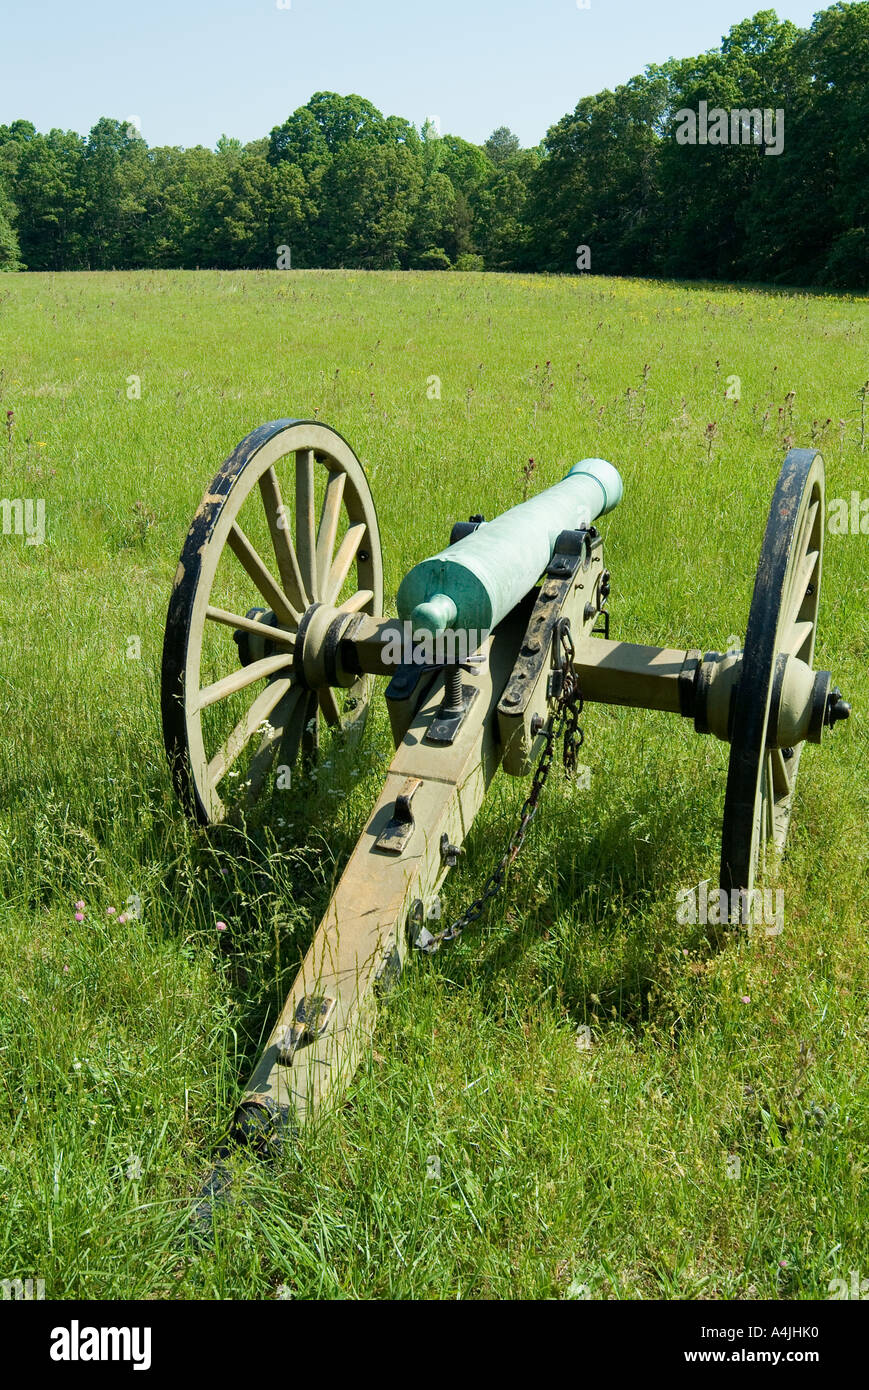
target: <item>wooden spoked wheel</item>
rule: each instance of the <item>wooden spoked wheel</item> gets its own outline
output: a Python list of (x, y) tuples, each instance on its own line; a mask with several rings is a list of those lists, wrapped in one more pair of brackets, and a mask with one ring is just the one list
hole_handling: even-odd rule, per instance
[(821, 455), (810, 449), (794, 449), (787, 454), (772, 500), (756, 578), (746, 633), (741, 675), (733, 707), (730, 755), (723, 822), (720, 885), (729, 893), (735, 889), (752, 890), (757, 872), (769, 855), (782, 853), (789, 829), (794, 792), (803, 744), (788, 749), (769, 746), (770, 715), (778, 655), (791, 654), (811, 666), (813, 661), (821, 581), (824, 523), (824, 467)]
[(289, 786), (301, 749), (316, 755), (320, 741), (320, 723), (347, 730), (359, 728), (367, 712), (373, 679), (363, 675), (350, 689), (308, 689), (294, 665), (295, 641), (306, 614), (317, 603), (380, 617), (383, 597), (382, 562), (376, 512), (363, 468), (347, 443), (336, 431), (320, 423), (285, 419), (266, 424), (246, 437), (224, 463), (204, 497), (191, 525), (176, 573), (165, 629), (161, 697), (164, 739), (176, 789), (189, 813), (202, 823), (224, 820), (230, 805), (256, 803), (274, 778), (281, 789)]

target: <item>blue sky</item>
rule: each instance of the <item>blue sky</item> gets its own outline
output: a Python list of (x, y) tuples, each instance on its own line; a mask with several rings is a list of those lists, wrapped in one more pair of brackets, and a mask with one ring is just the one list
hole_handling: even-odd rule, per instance
[[(101, 115), (140, 118), (142, 134), (149, 144), (213, 145), (223, 132), (246, 141), (264, 135), (317, 90), (359, 93), (386, 113), (404, 116), (418, 125), (428, 116), (438, 116), (440, 129), (479, 143), (499, 124), (509, 125), (526, 145), (534, 144), (581, 97), (625, 80), (650, 63), (714, 48), (730, 26), (765, 6), (757, 0), (588, 0), (589, 8), (580, 10), (576, 0), (174, 0), (24, 0), (3, 14), (0, 123), (24, 116), (42, 130), (57, 126), (85, 133)], [(779, 15), (806, 27), (821, 5), (796, 2), (775, 6)]]

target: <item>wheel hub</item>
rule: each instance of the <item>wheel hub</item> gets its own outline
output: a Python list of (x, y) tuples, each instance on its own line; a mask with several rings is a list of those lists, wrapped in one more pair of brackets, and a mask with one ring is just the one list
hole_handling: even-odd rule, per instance
[(294, 668), (300, 682), (313, 690), (329, 687), (349, 688), (359, 680), (359, 670), (349, 671), (341, 665), (339, 645), (349, 626), (358, 622), (358, 616), (324, 603), (314, 603), (303, 615), (298, 631), (294, 660)]
[[(814, 670), (804, 661), (787, 653), (779, 653), (776, 658), (766, 739), (767, 748), (791, 749), (804, 741), (820, 744), (825, 729), (832, 729), (837, 721), (847, 719), (851, 711), (838, 688), (831, 689), (831, 672)], [(721, 654), (711, 652), (706, 654), (696, 681), (695, 726), (700, 732), (709, 732), (723, 741), (731, 741), (734, 703), (744, 668), (744, 652)]]
[[(257, 660), (276, 654), (279, 646), (261, 635), (244, 629), (234, 629), (232, 635), (238, 650), (240, 664), (245, 667)], [(246, 612), (245, 617), (250, 620), (277, 628), (281, 626), (273, 610), (260, 607), (253, 607)]]

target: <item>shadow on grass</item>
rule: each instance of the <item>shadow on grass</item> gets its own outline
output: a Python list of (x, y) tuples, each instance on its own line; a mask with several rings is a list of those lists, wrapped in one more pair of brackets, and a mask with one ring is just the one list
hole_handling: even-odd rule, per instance
[[(707, 797), (700, 803), (681, 786), (640, 787), (633, 803), (610, 811), (598, 805), (599, 819), (578, 827), (570, 806), (563, 805), (530, 835), (501, 898), (495, 900), (478, 928), (471, 926), (460, 948), (443, 947), (433, 965), (458, 986), (471, 985), (493, 1005), (503, 998), (505, 977), (519, 977), (531, 962), (540, 986), (552, 988), (561, 1006), (579, 1024), (605, 1015), (639, 1033), (650, 1024), (666, 1022), (671, 1030), (674, 1021), (665, 986), (675, 952), (708, 958), (724, 941), (712, 942), (705, 925), (683, 926), (676, 921), (676, 888), (695, 885), (701, 876), (697, 868), (716, 852)], [(468, 855), (475, 878), (489, 852), (478, 842)]]

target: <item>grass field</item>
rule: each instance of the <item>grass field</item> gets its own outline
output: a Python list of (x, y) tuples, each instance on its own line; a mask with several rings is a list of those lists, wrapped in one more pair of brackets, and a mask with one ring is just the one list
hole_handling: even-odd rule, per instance
[[(118, 1298), (816, 1298), (853, 1269), (869, 1277), (865, 1181), (869, 1158), (867, 756), (869, 535), (827, 535), (816, 667), (829, 668), (856, 709), (850, 723), (803, 759), (788, 854), (774, 881), (786, 894), (782, 935), (754, 935), (712, 955), (699, 929), (676, 924), (676, 889), (716, 877), (727, 748), (670, 716), (590, 706), (583, 717), (588, 789), (553, 778), (513, 878), (477, 934), (404, 972), (345, 1107), (274, 1167), (238, 1160), (240, 1200), (219, 1215), (211, 1246), (186, 1240), (185, 1218), (249, 1069), (380, 784), (389, 754), (388, 724), (379, 699), (355, 764), (332, 758), (282, 827), (274, 818), (210, 837), (187, 826), (168, 786), (159, 721), (159, 659), (172, 576), (191, 516), (219, 463), (251, 428), (281, 415), (318, 416), (348, 437), (371, 478), (384, 544), (388, 612), (404, 571), (447, 541), (452, 522), (478, 510), (490, 517), (521, 499), (530, 457), (535, 491), (587, 454), (612, 459), (626, 480), (623, 505), (603, 523), (615, 637), (721, 651), (744, 628), (769, 500), (787, 446), (819, 442), (827, 462), (827, 498), (869, 496), (869, 454), (859, 392), (869, 375), (866, 300), (636, 281), (450, 274), (144, 272), (0, 277), (0, 437), (4, 498), (45, 499), (45, 543), (0, 534), (0, 1125), (0, 1278), (44, 1278), (47, 1297)], [(526, 784), (498, 778), (445, 895), (446, 912), (478, 891), (514, 821)], [(119, 920), (135, 894), (142, 916)]]

